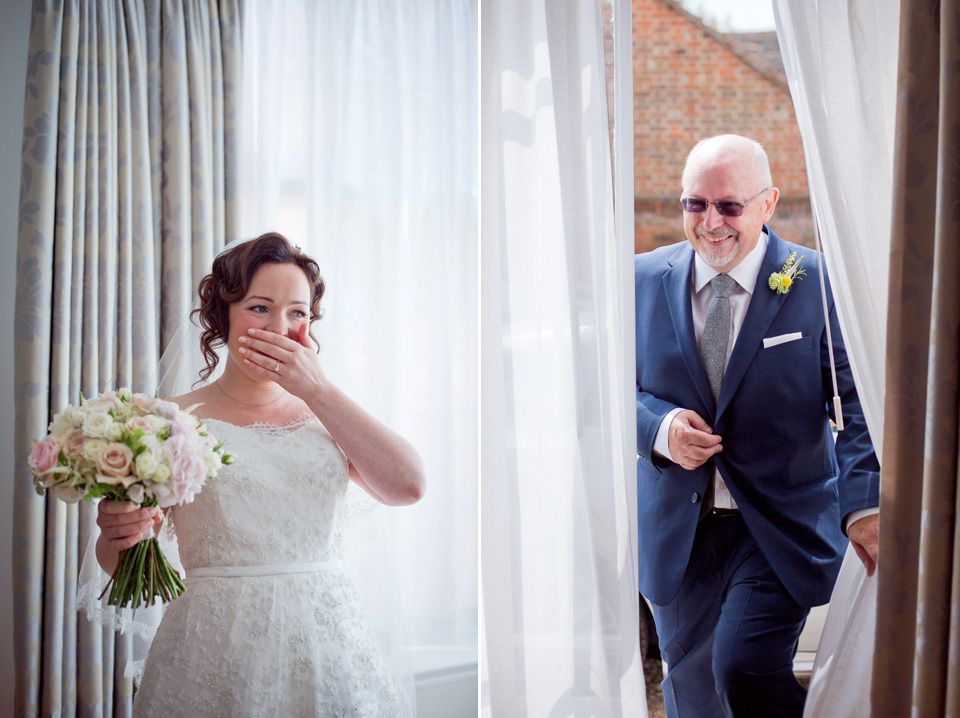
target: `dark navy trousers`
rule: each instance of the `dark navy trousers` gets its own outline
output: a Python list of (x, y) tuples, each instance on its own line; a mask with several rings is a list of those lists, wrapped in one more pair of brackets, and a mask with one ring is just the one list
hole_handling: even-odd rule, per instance
[(690, 560), (677, 597), (669, 605), (653, 607), (662, 655), (669, 669), (661, 686), (668, 718), (729, 718), (802, 717), (806, 691), (793, 676), (792, 663), (809, 609), (798, 605), (786, 591), (749, 532), (738, 511), (730, 516), (705, 515), (699, 522)]

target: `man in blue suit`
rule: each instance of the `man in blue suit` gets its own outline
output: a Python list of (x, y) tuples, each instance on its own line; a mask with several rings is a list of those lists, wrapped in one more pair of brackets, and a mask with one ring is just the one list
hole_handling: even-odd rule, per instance
[(833, 386), (816, 251), (783, 241), (767, 227), (778, 200), (765, 152), (757, 142), (734, 135), (723, 135), (698, 142), (688, 157), (682, 178), (684, 231), (688, 241), (635, 257), (638, 468), (639, 589), (653, 604), (662, 655), (669, 668), (662, 688), (668, 716), (675, 718), (725, 716), (801, 716), (806, 692), (793, 676), (792, 662), (809, 607), (828, 602), (849, 538), (872, 575), (877, 557), (879, 467), (863, 417), (827, 283), (827, 303), (844, 425), (834, 445), (831, 428)]

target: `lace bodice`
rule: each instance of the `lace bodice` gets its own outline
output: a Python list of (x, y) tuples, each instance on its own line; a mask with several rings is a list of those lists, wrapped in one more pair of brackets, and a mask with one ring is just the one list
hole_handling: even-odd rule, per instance
[(283, 427), (261, 424), (243, 427), (214, 419), (205, 419), (208, 428), (217, 438), (226, 442), (226, 450), (235, 456), (236, 462), (222, 468), (215, 479), (208, 481), (192, 503), (174, 508), (172, 514), (177, 536), (181, 561), (185, 569), (215, 566), (241, 566), (339, 560), (343, 558), (337, 514), (348, 488), (348, 464), (345, 456), (316, 419), (311, 417)]
[(342, 567), (343, 525), (349, 483), (347, 459), (316, 419), (312, 417), (286, 427), (254, 426), (242, 427), (211, 419), (204, 420), (209, 429), (237, 459), (207, 482), (191, 504), (175, 507), (171, 513), (186, 577), (186, 591), (168, 606), (150, 649), (133, 709), (135, 718), (165, 718), (172, 715), (265, 718), (269, 716), (379, 718), (407, 717), (394, 679), (388, 671), (351, 579)]

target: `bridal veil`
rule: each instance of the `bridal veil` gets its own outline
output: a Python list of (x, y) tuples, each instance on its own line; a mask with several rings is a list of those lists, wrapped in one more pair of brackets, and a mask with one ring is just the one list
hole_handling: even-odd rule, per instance
[[(351, 481), (346, 498), (338, 514), (345, 542), (344, 568), (357, 588), (364, 611), (373, 628), (388, 669), (395, 679), (404, 709), (403, 718), (414, 718), (416, 714), (414, 683), (407, 634), (407, 614), (404, 608), (392, 548), (396, 543), (390, 535), (390, 522), (384, 520), (387, 507), (381, 505)], [(133, 636), (133, 647), (123, 673), (139, 683), (152, 640), (163, 614), (164, 606), (116, 609), (98, 598), (110, 579), (97, 562), (95, 548), (97, 536), (92, 536), (85, 551), (78, 583), (77, 606), (89, 619)], [(199, 380), (200, 370), (206, 366), (200, 344), (201, 328), (192, 317), (192, 310), (181, 321), (159, 361), (153, 384), (161, 397), (179, 396), (215, 380), (223, 371), (225, 346), (216, 348), (222, 361), (204, 383)], [(174, 522), (167, 520), (159, 535), (162, 550), (176, 570), (184, 575), (179, 559)], [(220, 255), (249, 239), (242, 239), (227, 244)], [(199, 306), (199, 298), (194, 298), (193, 310)]]

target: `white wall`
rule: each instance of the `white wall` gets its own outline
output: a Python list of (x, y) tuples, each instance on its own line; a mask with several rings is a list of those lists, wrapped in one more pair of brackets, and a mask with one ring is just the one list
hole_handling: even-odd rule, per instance
[(23, 104), (31, 5), (30, 0), (1, 0), (0, 5), (0, 100), (0, 326), (4, 327), (4, 341), (0, 341), (0, 715), (12, 715), (14, 689), (12, 570), (12, 495), (14, 461), (13, 442), (15, 409), (14, 400), (13, 328), (15, 297), (15, 270), (17, 237), (20, 161), (23, 120)]
[(476, 650), (442, 647), (424, 647), (415, 650), (411, 658), (415, 667), (417, 714), (419, 718), (475, 718), (478, 714), (478, 663)]

